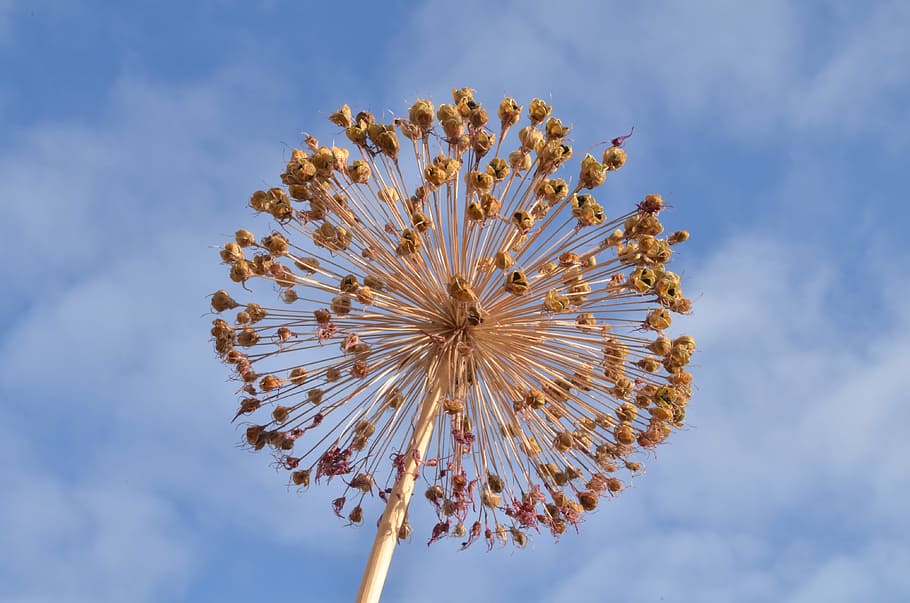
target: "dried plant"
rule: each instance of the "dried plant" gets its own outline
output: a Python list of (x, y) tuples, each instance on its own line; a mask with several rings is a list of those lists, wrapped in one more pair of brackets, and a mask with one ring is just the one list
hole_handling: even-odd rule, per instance
[[(368, 111), (354, 115), (346, 105), (329, 117), (351, 141), (352, 149), (323, 145), (308, 135), (305, 150), (294, 150), (281, 177), (286, 187), (254, 192), (249, 205), (272, 218), (275, 226), (261, 238), (244, 229), (220, 250), (232, 280), (245, 288), (252, 278), (271, 282), (281, 304), (240, 304), (224, 289), (211, 296), (214, 311), (238, 310), (232, 321), (215, 319), (212, 333), (218, 354), (233, 367), (243, 395), (237, 417), (264, 417), (246, 427), (246, 443), (255, 450), (269, 447), (295, 487), (343, 479), (345, 493), (331, 503), (335, 513), (356, 525), (364, 521), (364, 500), (373, 495), (389, 503), (377, 539), (411, 534), (405, 511), (415, 479), (425, 480), (425, 498), (439, 519), (426, 535), (430, 543), (450, 535), (464, 548), (475, 542), (527, 544), (530, 535), (546, 530), (557, 537), (641, 472), (640, 457), (682, 424), (692, 385), (686, 368), (695, 345), (691, 336), (667, 337), (672, 313), (690, 311), (677, 275), (665, 269), (673, 246), (689, 238), (684, 230), (660, 239), (662, 197), (648, 194), (631, 212), (612, 218), (590, 192), (625, 163), (624, 135), (608, 143), (600, 159), (586, 154), (574, 186), (557, 173), (573, 153), (567, 125), (551, 115), (551, 107), (539, 98), (528, 103), (529, 125), (519, 127), (523, 107), (508, 97), (498, 107), (498, 133), (488, 127), (489, 114), (469, 89), (458, 89), (450, 105), (418, 100), (404, 117), (383, 125)], [(517, 143), (503, 152), (504, 139), (517, 128)]]

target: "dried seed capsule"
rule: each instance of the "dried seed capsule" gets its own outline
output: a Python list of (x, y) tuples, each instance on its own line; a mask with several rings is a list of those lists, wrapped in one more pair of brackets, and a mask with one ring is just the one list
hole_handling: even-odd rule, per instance
[(307, 377), (307, 372), (305, 368), (300, 366), (291, 370), (289, 377), (290, 382), (296, 385), (302, 385), (306, 381)]
[(456, 274), (449, 279), (448, 286), (448, 292), (451, 297), (457, 301), (466, 303), (470, 303), (476, 301), (476, 296), (465, 277), (462, 275)]
[(420, 129), (421, 134), (425, 136), (432, 127), (434, 115), (434, 107), (431, 101), (422, 99), (418, 99), (411, 107), (408, 114), (409, 120)]
[(345, 315), (349, 314), (352, 306), (351, 297), (346, 295), (335, 296), (332, 300), (331, 307), (333, 313), (339, 315)]
[(291, 481), (296, 485), (305, 487), (309, 486), (310, 482), (310, 478), (311, 470), (299, 470), (295, 471), (291, 474)]
[(218, 290), (212, 295), (211, 302), (211, 306), (216, 312), (220, 312), (238, 307), (240, 305), (224, 290)]
[(502, 129), (508, 128), (514, 125), (519, 121), (522, 109), (515, 99), (510, 97), (505, 97), (500, 104), (497, 113), (500, 119)]
[(529, 109), (529, 116), (531, 123), (535, 125), (543, 122), (551, 113), (551, 106), (541, 99), (535, 98), (530, 102)]
[(346, 128), (350, 127), (352, 124), (352, 115), (350, 107), (345, 103), (340, 109), (329, 116), (329, 120), (333, 123), (341, 127)]
[(523, 272), (517, 270), (510, 273), (507, 277), (504, 286), (505, 290), (515, 295), (522, 295), (526, 294), (529, 288), (528, 280), (527, 279)]
[(614, 171), (619, 169), (625, 164), (627, 157), (626, 152), (621, 148), (617, 146), (610, 146), (604, 151), (602, 159), (603, 164), (608, 171)]
[(597, 507), (599, 499), (597, 492), (589, 490), (578, 493), (578, 499), (579, 503), (585, 511), (592, 511)]

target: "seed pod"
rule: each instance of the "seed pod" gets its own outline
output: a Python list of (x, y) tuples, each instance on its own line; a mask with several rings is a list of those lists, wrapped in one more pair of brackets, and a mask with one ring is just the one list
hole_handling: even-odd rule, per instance
[(465, 303), (470, 303), (476, 301), (476, 296), (464, 276), (457, 274), (449, 278), (448, 287), (448, 292), (450, 296), (457, 301)]
[(621, 148), (617, 146), (610, 146), (604, 151), (602, 159), (603, 163), (607, 171), (614, 171), (619, 169), (625, 164), (627, 157), (626, 152)]
[(289, 380), (292, 384), (297, 385), (302, 385), (306, 381), (307, 377), (307, 371), (303, 366), (299, 366), (293, 369), (292, 369), (289, 375)]
[(521, 105), (518, 105), (515, 99), (510, 97), (506, 97), (500, 103), (497, 114), (501, 122), (501, 128), (504, 130), (514, 125), (519, 121), (522, 109)]
[(333, 123), (341, 127), (346, 128), (350, 127), (352, 123), (352, 115), (350, 107), (345, 103), (340, 109), (329, 116), (329, 120)]
[(529, 285), (526, 277), (523, 272), (517, 270), (510, 273), (507, 277), (504, 286), (505, 290), (515, 295), (525, 295), (529, 289)]
[(216, 312), (220, 312), (238, 307), (240, 305), (224, 290), (218, 290), (212, 295), (211, 302), (211, 306)]
[(578, 499), (579, 503), (585, 511), (592, 511), (598, 506), (599, 497), (596, 491), (589, 490), (578, 493)]
[(551, 113), (551, 106), (541, 99), (535, 98), (530, 102), (529, 109), (529, 117), (533, 126), (543, 122)]

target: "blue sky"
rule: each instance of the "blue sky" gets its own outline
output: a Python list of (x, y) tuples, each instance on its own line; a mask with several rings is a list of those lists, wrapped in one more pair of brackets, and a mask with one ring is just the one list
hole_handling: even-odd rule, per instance
[(0, 602), (352, 600), (373, 530), (345, 528), (329, 511), (327, 490), (291, 494), (265, 458), (235, 448), (233, 388), (209, 347), (206, 296), (226, 280), (213, 245), (251, 221), (244, 203), (251, 191), (277, 182), (288, 149), (307, 131), (329, 140), (334, 132), (325, 117), (340, 105), (401, 112), (418, 96), (445, 102), (452, 87), (472, 86), (489, 105), (504, 96), (551, 98), (558, 112), (597, 141), (634, 129), (628, 165), (610, 183), (610, 197), (624, 208), (650, 192), (661, 192), (674, 206), (665, 221), (694, 235), (674, 263), (698, 301), (684, 328), (698, 338), (697, 391), (687, 417), (691, 425), (658, 451), (644, 476), (560, 544), (539, 536), (526, 551), (460, 552), (446, 541), (428, 549), (419, 538), (397, 550), (384, 601), (784, 601), (788, 603), (910, 600), (910, 531), (907, 516), (910, 403), (910, 321), (907, 316), (906, 159), (910, 145), (909, 5), (904, 2), (629, 2), (384, 3), (382, 9), (296, 2), (109, 3), (0, 0), (0, 223), (6, 256), (0, 267), (0, 528)]

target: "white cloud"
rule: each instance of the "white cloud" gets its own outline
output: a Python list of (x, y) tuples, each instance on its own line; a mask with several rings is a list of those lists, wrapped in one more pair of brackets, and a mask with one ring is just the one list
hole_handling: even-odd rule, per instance
[(904, 2), (884, 2), (876, 5), (872, 11), (852, 16), (859, 24), (849, 29), (835, 41), (826, 41), (831, 48), (831, 56), (819, 65), (818, 69), (808, 75), (806, 86), (799, 86), (790, 92), (791, 120), (798, 127), (836, 127), (839, 132), (888, 131), (894, 127), (894, 120), (905, 120), (910, 112), (902, 101), (906, 94), (910, 79), (902, 65), (910, 47), (905, 36), (910, 20), (910, 7)]
[[(282, 84), (268, 81), (264, 75), (249, 75), (241, 65), (193, 85), (172, 89), (134, 77), (124, 77), (111, 92), (106, 122), (98, 125), (67, 122), (42, 124), (16, 134), (0, 157), (0, 197), (6, 200), (0, 207), (0, 222), (17, 226), (3, 232), (8, 251), (0, 276), (9, 292), (24, 299), (105, 270), (105, 263), (123, 253), (139, 253), (153, 230), (164, 233), (181, 226), (197, 228), (200, 236), (217, 236), (217, 226), (228, 216), (239, 216), (246, 190), (261, 187), (264, 177), (277, 182), (275, 160), (281, 156), (281, 145), (274, 141), (262, 142), (269, 125), (256, 132), (257, 123), (236, 120), (235, 113), (252, 94), (265, 108), (281, 93)], [(222, 205), (222, 199), (232, 199), (230, 205)]]
[[(763, 3), (663, 2), (635, 5), (619, 2), (564, 2), (556, 10), (550, 2), (537, 2), (491, 7), (465, 3), (444, 17), (449, 24), (445, 32), (438, 27), (442, 14), (430, 3), (412, 16), (407, 44), (394, 63), (400, 88), (445, 94), (451, 86), (470, 85), (479, 89), (484, 99), (504, 92), (522, 99), (552, 93), (563, 107), (579, 113), (565, 103), (578, 103), (593, 115), (619, 123), (653, 123), (657, 115), (670, 115), (749, 144), (779, 140), (784, 132), (810, 130), (829, 138), (893, 131), (894, 122), (907, 123), (907, 110), (899, 100), (910, 84), (900, 59), (909, 49), (903, 33), (910, 21), (906, 3), (886, 2), (851, 10), (839, 20), (778, 0)], [(484, 44), (468, 44), (467, 38), (484, 40)]]
[(812, 603), (818, 601), (837, 603), (848, 603), (860, 600), (904, 602), (910, 591), (910, 577), (901, 569), (910, 565), (910, 553), (905, 543), (898, 540), (874, 540), (854, 552), (832, 555), (807, 575), (798, 589), (782, 600), (788, 603)]
[(15, 435), (8, 425), (0, 425), (4, 446), (4, 458), (18, 460), (4, 469), (4, 495), (0, 500), (0, 530), (4, 535), (4, 546), (0, 558), (0, 595), (4, 600), (41, 601), (151, 601), (181, 592), (194, 567), (195, 537), (181, 529), (179, 516), (173, 504), (129, 474), (129, 467), (120, 475), (81, 477), (71, 474), (66, 477), (54, 476), (45, 463), (32, 462), (38, 455), (32, 443)]
[(0, 45), (5, 44), (9, 35), (10, 25), (12, 18), (12, 13), (14, 9), (14, 4), (13, 0), (0, 0)]
[(8, 316), (0, 343), (0, 393), (5, 401), (1, 441), (10, 443), (2, 458), (23, 459), (2, 469), (5, 492), (0, 523), (5, 545), (0, 552), (0, 599), (23, 601), (146, 601), (178, 596), (207, 557), (209, 542), (227, 530), (238, 538), (254, 538), (335, 552), (348, 549), (355, 534), (335, 526), (326, 489), (300, 497), (286, 491), (282, 477), (267, 470), (268, 456), (251, 455), (231, 447), (241, 436), (229, 422), (236, 397), (207, 340), (207, 295), (227, 280), (214, 249), (208, 248), (243, 223), (245, 192), (277, 180), (283, 147), (278, 143), (262, 142), (256, 119), (235, 123), (234, 103), (252, 93), (266, 107), (283, 86), (264, 86), (238, 68), (196, 85), (172, 88), (129, 77), (111, 94), (109, 120), (100, 125), (47, 124), (19, 134), (17, 153), (0, 156), (0, 197), (17, 201), (0, 205), (3, 223), (16, 225), (4, 233), (8, 256), (1, 269)]
[(642, 601), (797, 601), (869, 599), (879, 601), (904, 600), (910, 593), (910, 583), (899, 569), (910, 551), (899, 535), (910, 529), (901, 503), (910, 493), (904, 462), (910, 448), (899, 427), (910, 420), (906, 406), (910, 377), (902, 367), (910, 365), (910, 321), (894, 321), (891, 329), (870, 332), (834, 323), (833, 295), (845, 286), (832, 266), (814, 257), (812, 274), (792, 258), (808, 255), (797, 246), (765, 237), (747, 236), (724, 243), (710, 257), (687, 268), (694, 276), (685, 288), (701, 296), (694, 315), (678, 324), (675, 332), (692, 332), (700, 345), (694, 368), (698, 388), (689, 411), (690, 428), (678, 433), (647, 462), (647, 472), (628, 490), (588, 520), (579, 536), (567, 536), (555, 546), (545, 534), (535, 537), (534, 551), (454, 554), (448, 551), (401, 550), (390, 579), (390, 600), (407, 600), (408, 594), (438, 588), (438, 567), (468, 577), (457, 588), (433, 591), (440, 602), (510, 597), (530, 601), (599, 601), (607, 599)]

